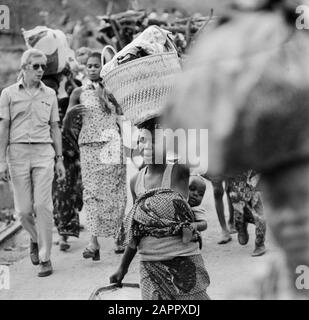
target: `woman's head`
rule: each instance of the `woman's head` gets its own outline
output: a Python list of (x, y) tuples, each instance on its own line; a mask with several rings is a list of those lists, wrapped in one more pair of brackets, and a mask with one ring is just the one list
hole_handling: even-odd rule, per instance
[(164, 138), (163, 129), (159, 122), (159, 118), (153, 118), (138, 126), (139, 130), (139, 137), (138, 142), (139, 150), (144, 160), (144, 164), (164, 164), (166, 160), (166, 152), (164, 144)]
[(84, 65), (86, 65), (88, 59), (92, 52), (90, 48), (84, 47), (80, 47), (82, 48), (77, 49), (76, 54), (76, 58), (79, 64)]
[(101, 54), (98, 52), (94, 52), (90, 54), (87, 60), (86, 67), (89, 80), (96, 81), (100, 79), (100, 73), (102, 68), (101, 61)]
[[(67, 80), (69, 81), (66, 81), (64, 88), (68, 96), (70, 96), (72, 92), (74, 89), (74, 87), (71, 81)], [(75, 84), (77, 87), (81, 87), (82, 85), (82, 83), (77, 79), (75, 79), (73, 80)]]

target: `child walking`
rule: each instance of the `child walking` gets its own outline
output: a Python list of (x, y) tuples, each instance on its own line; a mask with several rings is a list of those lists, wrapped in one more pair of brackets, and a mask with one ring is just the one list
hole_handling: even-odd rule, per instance
[(252, 254), (253, 257), (264, 255), (266, 251), (265, 243), (266, 227), (266, 223), (263, 211), (263, 205), (260, 191), (258, 191), (257, 185), (259, 177), (254, 171), (250, 170), (229, 179), (229, 195), (231, 199), (234, 212), (235, 223), (235, 227), (238, 233), (238, 240), (241, 245), (246, 245), (249, 240), (249, 234), (247, 228), (249, 223), (254, 224), (256, 228), (255, 248)]

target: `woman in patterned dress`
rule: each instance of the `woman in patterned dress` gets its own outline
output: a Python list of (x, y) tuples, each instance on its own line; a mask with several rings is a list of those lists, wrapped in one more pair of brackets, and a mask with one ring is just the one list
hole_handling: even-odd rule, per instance
[(79, 116), (73, 118), (69, 126), (63, 128), (63, 120), (69, 104), (69, 98), (74, 88), (82, 84), (77, 81), (70, 78), (65, 85), (65, 89), (68, 95), (69, 96), (58, 100), (59, 109), (60, 123), (62, 130), (62, 140), (63, 148), (64, 164), (66, 171), (66, 179), (63, 181), (58, 181), (54, 178), (53, 187), (54, 219), (59, 235), (61, 236), (59, 244), (60, 250), (65, 251), (71, 247), (67, 242), (68, 236), (79, 237), (80, 228), (79, 217), (79, 213), (83, 207), (82, 192), (82, 185), (80, 165), (80, 159), (78, 143), (78, 137), (81, 126), (81, 117)]
[[(81, 114), (83, 118), (81, 130), (78, 141), (80, 150), (81, 166), (83, 185), (83, 196), (84, 208), (87, 218), (87, 226), (91, 236), (90, 242), (82, 254), (84, 258), (100, 259), (98, 236), (106, 237), (113, 236), (116, 240), (116, 245), (121, 246), (122, 232), (123, 231), (122, 224), (126, 203), (126, 167), (123, 163), (122, 156), (122, 144), (119, 127), (118, 128), (117, 121), (122, 113), (121, 109), (113, 96), (107, 92), (102, 83), (100, 78), (101, 64), (101, 55), (95, 51), (89, 57), (87, 61), (88, 82), (80, 88), (75, 89), (72, 94), (70, 100), (69, 109), (72, 116), (75, 112)], [(116, 247), (115, 251), (120, 249)]]

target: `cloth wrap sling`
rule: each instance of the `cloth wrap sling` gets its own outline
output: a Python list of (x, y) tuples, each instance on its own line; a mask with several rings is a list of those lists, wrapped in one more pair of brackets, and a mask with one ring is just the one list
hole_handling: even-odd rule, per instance
[(190, 224), (195, 221), (195, 215), (187, 202), (181, 194), (170, 189), (156, 188), (148, 191), (138, 197), (133, 207), (126, 217), (125, 226), (127, 231), (126, 244), (128, 244), (133, 241), (137, 246), (143, 237), (151, 236), (157, 238), (161, 238), (182, 235), (183, 228), (189, 228), (193, 233), (193, 241), (199, 242), (201, 249), (201, 238), (199, 232), (194, 229)]

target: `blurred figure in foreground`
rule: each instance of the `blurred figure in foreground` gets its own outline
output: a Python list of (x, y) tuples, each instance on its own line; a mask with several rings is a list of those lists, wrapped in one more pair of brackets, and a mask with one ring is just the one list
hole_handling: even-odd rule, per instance
[[(265, 209), (269, 226), (277, 243), (281, 249), (282, 259), (271, 266), (270, 271), (262, 277), (258, 285), (244, 295), (245, 298), (264, 299), (309, 299), (309, 291), (304, 289), (304, 282), (300, 283), (299, 267), (309, 265), (309, 86), (309, 67), (307, 59), (309, 52), (309, 38), (305, 30), (298, 30), (295, 26), (297, 5), (304, 4), (304, 1), (273, 0), (269, 1), (252, 1), (250, 12), (235, 11), (235, 14), (220, 20), (217, 27), (210, 32), (205, 32), (188, 60), (185, 73), (179, 82), (177, 92), (171, 105), (174, 109), (169, 111), (169, 124), (176, 128), (207, 128), (209, 132), (209, 174), (233, 175), (251, 169), (261, 172), (261, 179)], [(186, 112), (190, 104), (190, 113)]]

